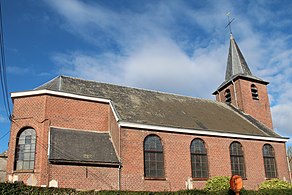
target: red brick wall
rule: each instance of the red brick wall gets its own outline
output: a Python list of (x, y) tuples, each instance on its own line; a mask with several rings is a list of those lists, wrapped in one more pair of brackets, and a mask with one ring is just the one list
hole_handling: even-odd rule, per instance
[[(270, 106), (269, 102), (267, 89), (266, 85), (253, 82), (241, 79), (239, 79), (234, 82), (234, 86), (232, 83), (217, 94), (216, 95), (216, 100), (218, 101), (225, 102), (225, 91), (226, 89), (230, 89), (231, 94), (232, 104), (240, 109), (244, 112), (251, 115), (252, 116), (264, 124), (271, 129), (273, 129), (272, 119), (271, 115)], [(258, 94), (259, 100), (256, 100), (252, 99), (251, 88), (251, 84), (255, 84), (258, 90)], [(235, 87), (236, 94), (236, 98), (235, 100), (235, 95), (234, 88)]]
[(96, 190), (114, 190), (118, 189), (118, 168), (93, 167), (78, 166), (62, 165), (54, 165), (50, 164), (50, 174), (49, 176), (50, 180), (54, 180), (58, 181), (58, 187), (65, 188), (71, 188), (91, 190), (95, 189)]
[[(191, 170), (190, 147), (191, 141), (195, 138), (202, 138), (206, 144), (208, 153), (209, 171), (209, 176), (212, 177), (221, 175), (226, 176), (231, 176), (231, 170), (229, 148), (230, 144), (234, 141), (239, 141), (243, 147), (245, 159), (247, 180), (244, 180), (244, 185), (246, 189), (256, 189), (258, 185), (265, 180), (265, 176), (262, 153), (262, 148), (265, 143), (271, 144), (274, 148), (276, 155), (277, 166), (279, 178), (289, 180), (288, 169), (285, 150), (285, 144), (282, 143), (259, 141), (215, 137), (180, 134), (161, 132), (154, 132), (143, 130), (128, 129), (122, 128), (121, 131), (121, 141), (122, 139), (121, 156), (123, 165), (121, 182), (122, 190), (140, 190), (153, 191), (176, 190), (186, 189), (186, 180), (191, 177)], [(161, 137), (164, 151), (165, 180), (146, 180), (143, 175), (144, 175), (143, 142), (146, 136), (153, 133)], [(205, 181), (193, 181), (193, 188), (201, 188), (205, 185)]]
[[(18, 176), (18, 180), (26, 183), (28, 179), (33, 173), (38, 182), (37, 185), (48, 185), (49, 181), (48, 152), (48, 133), (50, 125), (62, 128), (69, 128), (82, 130), (102, 131), (100, 132), (108, 131), (109, 111), (110, 108), (108, 104), (66, 98), (46, 95), (42, 95), (40, 96), (35, 96), (16, 98), (14, 100), (13, 121), (11, 125), (11, 132), (9, 149), (8, 153), (7, 174), (7, 180), (14, 176)], [(19, 171), (14, 171), (14, 158), (16, 141), (16, 137), (19, 131), (26, 127), (33, 127), (36, 131), (37, 140), (35, 162), (35, 168), (33, 172), (26, 173)]]
[(234, 87), (232, 84), (228, 86), (221, 91), (220, 90), (219, 94), (216, 94), (216, 100), (222, 102), (226, 103), (224, 102), (226, 102), (225, 93), (226, 90), (229, 89), (231, 94), (231, 104), (235, 106), (236, 107), (237, 107), (236, 100), (234, 94)]
[(47, 101), (46, 117), (50, 119), (52, 127), (53, 126), (67, 128), (80, 129), (98, 131), (108, 131), (109, 104), (86, 101), (82, 101), (75, 99), (71, 99), (62, 97), (48, 96)]
[(118, 156), (120, 156), (120, 139), (119, 141), (120, 137), (119, 138), (120, 134), (120, 129), (118, 125), (114, 115), (111, 109), (110, 108), (109, 115), (109, 128), (111, 137), (113, 141), (113, 144)]
[[(218, 175), (231, 176), (229, 152), (229, 146), (232, 141), (238, 141), (243, 145), (245, 157), (247, 178), (244, 182), (246, 189), (255, 189), (259, 183), (265, 180), (262, 153), (262, 146), (268, 142), (225, 138), (161, 132), (155, 132), (132, 129), (120, 129), (116, 123), (113, 115), (108, 104), (43, 95), (30, 97), (16, 98), (14, 101), (13, 121), (11, 127), (10, 147), (9, 148), (7, 170), (9, 176), (18, 175), (18, 180), (26, 181), (33, 174), (38, 181), (37, 185), (47, 185), (53, 179), (58, 181), (60, 187), (71, 187), (83, 189), (118, 189), (118, 168), (106, 168), (88, 167), (89, 173), (86, 178), (86, 168), (81, 166), (48, 165), (47, 157), (48, 131), (50, 125), (65, 128), (107, 131), (109, 127), (116, 150), (119, 151), (122, 159), (121, 186), (122, 190), (148, 190), (152, 191), (175, 190), (186, 189), (186, 182), (191, 176), (190, 145), (191, 141), (195, 138), (200, 138), (204, 140), (208, 151), (209, 171), (210, 177)], [(21, 173), (13, 171), (14, 155), (16, 135), (22, 127), (31, 127), (36, 130), (37, 140), (35, 168), (34, 173)], [(144, 138), (152, 132), (161, 137), (164, 150), (165, 174), (166, 180), (144, 180), (143, 144)], [(289, 178), (284, 143), (280, 143), (272, 142), (271, 144), (275, 150), (279, 179)], [(202, 188), (206, 181), (193, 181), (194, 188)], [(121, 135), (121, 151), (118, 150), (118, 139)]]
[[(11, 130), (9, 144), (8, 156), (7, 169), (7, 179), (14, 175), (18, 175), (18, 180), (26, 182), (27, 179), (33, 174), (38, 181), (38, 185), (46, 184), (47, 166), (47, 157), (46, 159), (47, 151), (46, 147), (47, 143), (47, 138), (43, 138), (46, 137), (48, 129), (48, 121), (45, 121), (45, 108), (46, 96), (37, 96), (33, 97), (18, 98), (14, 99), (14, 105), (13, 116), (11, 126)], [(36, 140), (38, 144), (36, 146), (36, 156), (35, 167), (34, 172), (25, 173), (13, 171), (14, 169), (14, 162), (16, 142), (16, 138), (19, 131), (26, 127), (31, 127), (35, 129), (36, 133)], [(39, 171), (42, 170), (42, 173)]]

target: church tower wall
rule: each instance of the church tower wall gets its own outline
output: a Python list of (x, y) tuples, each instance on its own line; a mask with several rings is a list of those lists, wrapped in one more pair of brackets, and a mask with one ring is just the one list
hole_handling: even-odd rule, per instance
[[(216, 96), (216, 100), (222, 102), (226, 102), (226, 90), (230, 90), (231, 100), (230, 104), (235, 107), (247, 114), (251, 115), (253, 117), (264, 124), (266, 126), (271, 129), (273, 129), (272, 118), (271, 114), (269, 101), (267, 88), (265, 84), (262, 84), (257, 82), (251, 81), (244, 79), (238, 79), (229, 84), (224, 88), (217, 92)], [(252, 85), (256, 86), (258, 98), (254, 98), (252, 94)]]
[[(235, 82), (238, 89), (237, 91), (238, 107), (240, 109), (244, 112), (251, 115), (252, 116), (263, 123), (264, 124), (271, 129), (273, 129), (272, 119), (271, 114), (269, 101), (267, 89), (266, 85), (261, 84), (250, 81), (240, 79)], [(252, 86), (252, 85), (256, 86), (258, 94), (258, 99), (253, 98), (251, 90)]]
[(232, 34), (231, 33), (230, 40), (230, 45), (227, 62), (226, 72), (225, 76), (225, 80), (213, 94), (216, 95), (216, 101), (224, 102), (233, 106), (243, 112), (251, 116), (259, 121), (267, 127), (273, 129), (272, 119), (271, 114), (269, 100), (268, 96), (267, 87), (268, 82), (261, 79), (253, 75), (248, 66)]

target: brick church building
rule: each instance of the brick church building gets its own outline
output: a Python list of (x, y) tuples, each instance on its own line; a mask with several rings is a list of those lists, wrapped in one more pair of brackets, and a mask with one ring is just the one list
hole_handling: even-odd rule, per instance
[(190, 97), (85, 80), (64, 76), (60, 76), (30, 91), (11, 93), (14, 105), (8, 154), (7, 173), (6, 179), (10, 182), (21, 181), (29, 185), (68, 188), (106, 190), (152, 191), (173, 191), (186, 189), (203, 188), (207, 180), (215, 176), (230, 176), (235, 174), (242, 175), (245, 189), (257, 189), (259, 184), (267, 179), (276, 178), (283, 180), (290, 181), (287, 161), (285, 143), (289, 139), (274, 133), (267, 90), (267, 82), (257, 77), (252, 74), (235, 40), (231, 34), (225, 81), (213, 93), (216, 97), (216, 101)]

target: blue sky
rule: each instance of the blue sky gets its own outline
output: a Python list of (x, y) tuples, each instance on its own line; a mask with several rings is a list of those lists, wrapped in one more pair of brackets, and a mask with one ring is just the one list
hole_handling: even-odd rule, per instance
[[(2, 5), (7, 73), (9, 92), (14, 92), (30, 90), (61, 74), (93, 80), (198, 97), (213, 99), (212, 93), (224, 80), (229, 42), (229, 32), (225, 27), (227, 23), (226, 13), (230, 11), (235, 19), (232, 25), (233, 34), (253, 74), (270, 82), (268, 88), (269, 92), (274, 125), (277, 132), (284, 136), (292, 137), (292, 38), (292, 1), (288, 0), (278, 1), (269, 0), (207, 1), (175, 0), (169, 1), (147, 0), (142, 1), (128, 0), (121, 1), (75, 0), (3, 0)], [(10, 123), (6, 116), (0, 95), (0, 139), (0, 152), (8, 148), (8, 141), (9, 135), (3, 136), (10, 129)]]

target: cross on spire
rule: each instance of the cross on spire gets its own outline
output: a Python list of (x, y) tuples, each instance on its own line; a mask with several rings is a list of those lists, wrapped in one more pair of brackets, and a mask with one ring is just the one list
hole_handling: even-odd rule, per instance
[(230, 20), (230, 17), (231, 13), (229, 12), (226, 14), (228, 18), (228, 23), (225, 28), (229, 27), (230, 36), (231, 34), (232, 36), (231, 24), (234, 20), (234, 18)]

